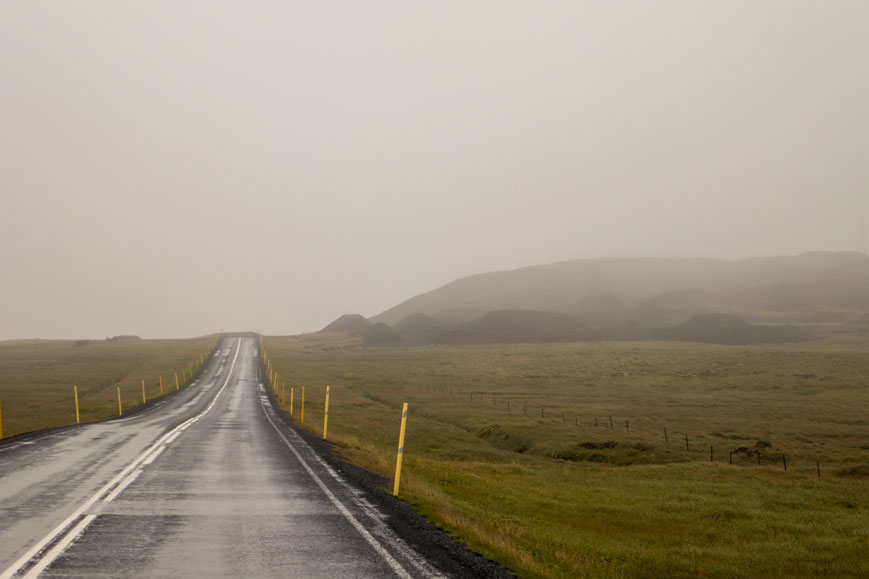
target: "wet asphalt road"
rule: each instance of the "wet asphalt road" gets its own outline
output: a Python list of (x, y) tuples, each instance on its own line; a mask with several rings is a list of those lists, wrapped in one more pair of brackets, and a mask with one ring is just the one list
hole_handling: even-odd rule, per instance
[(382, 515), (323, 461), (290, 429), (276, 419), (260, 377), (255, 339), (226, 338), (195, 384), (139, 415), (106, 423), (83, 426), (0, 447), (0, 577), (36, 577), (436, 577), (440, 574), (389, 529)]

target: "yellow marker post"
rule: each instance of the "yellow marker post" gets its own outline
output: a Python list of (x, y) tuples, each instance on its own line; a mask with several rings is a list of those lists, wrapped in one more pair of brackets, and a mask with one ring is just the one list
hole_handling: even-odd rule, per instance
[(282, 406), (285, 405), (285, 396), (286, 392), (285, 383), (282, 385), (281, 398), (281, 404)]
[(179, 389), (179, 383), (177, 373), (176, 371), (174, 374), (176, 385), (176, 391), (180, 390)]
[(74, 385), (75, 411), (76, 409), (76, 424), (80, 424), (79, 407), (78, 397), (77, 392), (77, 387), (78, 386)]
[(0, 440), (4, 439), (3, 438), (2, 423), (2, 405), (0, 405)]
[(162, 376), (159, 377), (160, 390), (160, 394), (162, 397), (163, 393), (163, 385)]
[(143, 404), (146, 403), (147, 399), (146, 401), (145, 383), (143, 379), (142, 381), (142, 390)]
[(191, 377), (192, 379), (193, 372), (192, 368), (192, 364), (188, 364), (188, 369)]
[(304, 424), (304, 408), (305, 392), (305, 388), (306, 387), (302, 386), (301, 405), (300, 416), (300, 420), (301, 424)]
[(121, 395), (120, 388), (118, 385), (117, 389), (118, 407), (119, 412), (119, 416), (122, 416), (122, 410)]
[(290, 400), (290, 406), (289, 411), (291, 417), (293, 414), (293, 409), (294, 393), (294, 389), (295, 388), (291, 387)]
[(326, 387), (326, 394), (324, 410), (324, 418), (323, 435), (323, 439), (326, 440), (327, 436), (328, 417), (329, 409), (329, 405), (330, 387), (328, 384)]
[(406, 401), (403, 406), (399, 441), (397, 454), (396, 471), (394, 485), (393, 495), (397, 497), (399, 488), (400, 477), (404, 448), (405, 432), (408, 407)]
[(204, 357), (201, 353), (200, 356), (200, 365), (204, 363)]

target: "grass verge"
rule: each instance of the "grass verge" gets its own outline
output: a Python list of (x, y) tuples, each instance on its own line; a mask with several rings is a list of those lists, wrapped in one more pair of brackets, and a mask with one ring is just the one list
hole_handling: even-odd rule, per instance
[(143, 380), (146, 400), (151, 400), (161, 395), (161, 378), (163, 395), (176, 389), (175, 374), (181, 387), (187, 382), (201, 360), (208, 356), (217, 341), (216, 335), (193, 339), (171, 340), (90, 341), (21, 340), (0, 342), (0, 402), (2, 413), (2, 433), (5, 438), (23, 433), (75, 424), (76, 420), (73, 388), (77, 385), (79, 402), (79, 416), (82, 423), (104, 420), (118, 416), (118, 387), (124, 412), (129, 411), (143, 403)]
[(324, 385), (331, 384), (329, 436), (348, 460), (387, 478), (393, 475), (401, 402), (410, 404), (401, 497), (472, 548), (526, 577), (866, 576), (869, 523), (867, 516), (869, 441), (866, 343), (828, 341), (797, 345), (732, 347), (671, 343), (556, 344), (375, 349), (340, 334), (263, 339), (288, 411), (291, 387), (294, 395), (294, 419), (299, 420), (300, 386), (306, 385), (305, 426), (321, 433)]

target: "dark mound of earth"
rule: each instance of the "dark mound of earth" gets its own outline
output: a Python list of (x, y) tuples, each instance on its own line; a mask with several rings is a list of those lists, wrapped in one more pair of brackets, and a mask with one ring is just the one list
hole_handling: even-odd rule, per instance
[(775, 326), (753, 325), (736, 316), (729, 314), (700, 314), (675, 327), (660, 330), (662, 339), (718, 344), (729, 345), (741, 345), (763, 343), (794, 343), (812, 340), (814, 338), (803, 330), (793, 326)]
[(421, 345), (453, 343), (455, 339), (455, 333), (449, 323), (424, 314), (419, 313), (410, 315), (397, 323), (393, 327), (401, 336), (403, 342), (408, 345)]
[(560, 313), (528, 310), (500, 310), (490, 312), (472, 321), (462, 325), (453, 336), (456, 343), (510, 343), (533, 342), (565, 342), (586, 340), (593, 337), (593, 332), (573, 315)]
[(684, 329), (714, 329), (719, 330), (726, 329), (730, 330), (735, 329), (744, 329), (752, 327), (749, 323), (737, 316), (731, 314), (717, 313), (706, 313), (697, 315), (682, 323), (678, 327)]
[(358, 314), (346, 314), (341, 316), (321, 330), (322, 333), (331, 332), (346, 332), (354, 335), (363, 333), (367, 329), (371, 328), (374, 324), (363, 316)]
[(367, 346), (396, 346), (403, 345), (403, 340), (401, 335), (394, 329), (383, 323), (377, 323), (361, 333), (363, 342)]
[(765, 343), (793, 343), (814, 340), (813, 336), (799, 327), (754, 325), (734, 315), (717, 313), (698, 315), (675, 327), (647, 327), (632, 320), (603, 328), (593, 329), (585, 325), (575, 315), (531, 310), (498, 310), (483, 315), (476, 319), (456, 327), (445, 321), (423, 314), (413, 314), (392, 327), (380, 322), (363, 332), (364, 344), (372, 346), (451, 344), (519, 343), (598, 341), (631, 341), (654, 340), (683, 341), (727, 345), (741, 345)]

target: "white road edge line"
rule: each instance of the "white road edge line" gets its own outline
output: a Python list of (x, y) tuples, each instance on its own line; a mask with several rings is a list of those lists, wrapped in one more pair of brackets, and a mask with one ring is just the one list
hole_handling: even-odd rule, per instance
[[(97, 501), (122, 480), (155, 450), (164, 444), (167, 439), (190, 423), (194, 422), (209, 412), (226, 387), (232, 375), (241, 345), (241, 339), (239, 338), (235, 355), (224, 383), (206, 409), (194, 418), (189, 419), (165, 434), (143, 452), (90, 498), (79, 506), (73, 513), (0, 574), (0, 579), (10, 579), (22, 569), (26, 564), (60, 536), (70, 525)], [(68, 546), (73, 539), (84, 530), (87, 525), (80, 524), (72, 529), (60, 543), (49, 551), (35, 567), (46, 568), (63, 551), (56, 548), (61, 545)], [(26, 577), (31, 576), (29, 571)], [(87, 517), (95, 517), (94, 514)]]
[[(294, 446), (284, 435), (273, 421), (266, 410), (262, 397), (259, 398), (266, 418), (287, 446), (296, 457), (307, 472), (339, 511), (386, 562), (398, 576), (404, 579), (413, 579), (407, 571), (353, 515), (346, 507), (328, 488), (312, 469)], [(406, 550), (411, 550), (408, 546)]]
[(61, 433), (54, 432), (56, 433), (47, 434), (40, 436), (38, 436), (26, 441), (16, 443), (0, 448), (0, 452), (4, 452), (26, 445), (30, 445), (40, 440), (60, 435)]

